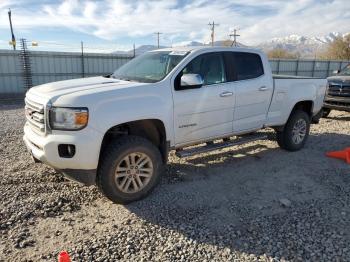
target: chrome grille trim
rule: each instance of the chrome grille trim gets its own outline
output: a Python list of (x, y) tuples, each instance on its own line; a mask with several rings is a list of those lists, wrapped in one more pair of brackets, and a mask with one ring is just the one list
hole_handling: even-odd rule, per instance
[(44, 115), (37, 112), (33, 113), (32, 116), (33, 120), (37, 122), (45, 124), (44, 123)]
[(33, 126), (41, 132), (44, 133), (45, 131), (45, 125), (43, 124), (41, 124), (28, 117), (27, 116), (27, 120), (31, 126)]
[(328, 96), (341, 97), (350, 97), (350, 84), (348, 83), (333, 82), (329, 83), (327, 94)]
[(26, 113), (25, 113), (27, 121), (34, 132), (35, 131), (36, 131), (42, 134), (44, 134), (46, 129), (45, 126), (45, 114), (44, 105), (38, 103), (30, 100), (27, 98), (25, 98), (25, 109)]
[(32, 109), (33, 109), (38, 112), (42, 114), (44, 113), (44, 106), (38, 103), (31, 101), (27, 98), (25, 98), (25, 102), (26, 106), (27, 106)]

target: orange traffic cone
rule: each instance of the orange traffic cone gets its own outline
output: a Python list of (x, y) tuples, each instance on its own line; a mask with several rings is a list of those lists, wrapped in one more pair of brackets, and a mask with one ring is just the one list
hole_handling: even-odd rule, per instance
[(61, 251), (58, 256), (58, 262), (71, 262), (70, 257), (67, 251)]
[(347, 148), (342, 151), (334, 151), (326, 153), (326, 156), (336, 158), (345, 160), (349, 165), (350, 163), (350, 147)]

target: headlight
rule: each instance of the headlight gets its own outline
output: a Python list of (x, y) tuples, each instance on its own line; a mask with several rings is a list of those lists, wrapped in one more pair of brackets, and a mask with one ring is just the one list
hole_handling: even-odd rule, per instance
[(87, 125), (88, 121), (88, 109), (86, 108), (72, 108), (56, 107), (52, 107), (50, 110), (49, 116), (50, 124), (51, 129), (62, 130), (78, 130), (82, 129)]

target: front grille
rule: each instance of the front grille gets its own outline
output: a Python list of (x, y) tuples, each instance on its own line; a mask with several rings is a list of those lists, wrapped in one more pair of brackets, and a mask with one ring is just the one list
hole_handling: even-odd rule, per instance
[(328, 96), (341, 97), (350, 97), (350, 84), (348, 83), (329, 83), (328, 92)]
[(29, 124), (34, 131), (39, 131), (37, 132), (44, 133), (45, 131), (45, 120), (44, 109), (44, 105), (34, 102), (26, 98), (25, 101), (25, 112), (26, 118)]

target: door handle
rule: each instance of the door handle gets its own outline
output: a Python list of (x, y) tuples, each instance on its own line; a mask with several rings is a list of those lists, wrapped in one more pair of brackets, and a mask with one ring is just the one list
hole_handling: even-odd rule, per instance
[(220, 97), (226, 97), (234, 95), (233, 94), (233, 92), (230, 92), (226, 91), (222, 93), (221, 92)]
[(259, 91), (265, 91), (269, 89), (265, 86), (261, 86), (259, 89)]

